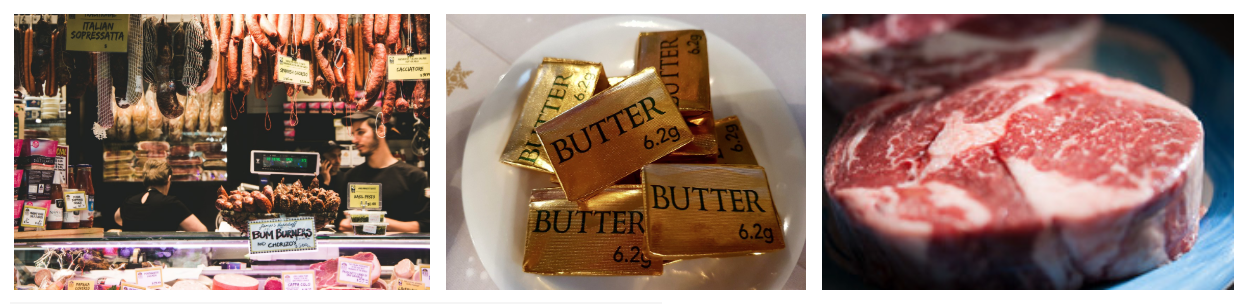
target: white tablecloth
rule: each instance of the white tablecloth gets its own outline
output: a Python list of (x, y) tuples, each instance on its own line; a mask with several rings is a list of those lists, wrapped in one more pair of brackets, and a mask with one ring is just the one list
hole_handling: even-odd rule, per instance
[[(515, 15), (448, 15), (446, 29), (447, 76), (465, 75), (462, 82), (448, 79), (447, 116), (447, 245), (447, 289), (461, 290), (498, 289), (481, 263), (473, 246), (464, 218), (461, 196), (463, 152), (472, 121), (485, 97), (491, 92), (502, 75), (521, 54), (543, 39), (567, 27), (603, 16), (595, 15), (565, 15), (543, 16)], [(728, 16), (696, 15), (664, 15), (664, 17), (695, 25), (726, 40), (743, 52), (762, 68), (780, 92), (805, 138), (805, 19), (804, 15)], [(804, 246), (801, 255), (784, 289), (806, 289), (805, 252)]]

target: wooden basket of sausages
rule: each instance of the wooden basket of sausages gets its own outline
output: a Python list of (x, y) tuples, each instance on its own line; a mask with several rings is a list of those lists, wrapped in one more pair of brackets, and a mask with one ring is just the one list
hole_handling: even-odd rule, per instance
[(340, 203), (340, 199), (336, 192), (319, 187), (319, 180), (314, 178), (310, 186), (305, 189), (298, 180), (289, 186), (279, 181), (276, 188), (267, 185), (260, 191), (253, 191), (249, 192), (237, 190), (227, 192), (223, 187), (219, 188), (216, 206), (221, 212), (223, 220), (242, 232), (247, 232), (247, 221), (261, 219), (277, 218), (283, 215), (288, 217), (312, 215), (316, 217), (317, 227), (322, 227), (334, 219)]
[(295, 217), (308, 216), (313, 217), (317, 227), (322, 227), (333, 222), (337, 216), (337, 211), (316, 212), (302, 213), (269, 213), (251, 212), (227, 210), (220, 210), (220, 216), (221, 220), (229, 224), (240, 232), (245, 233), (249, 233), (249, 221), (287, 217)]

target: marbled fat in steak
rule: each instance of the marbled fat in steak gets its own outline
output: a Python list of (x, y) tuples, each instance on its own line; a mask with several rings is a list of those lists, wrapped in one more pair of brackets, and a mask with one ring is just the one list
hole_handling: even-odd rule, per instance
[(1084, 15), (835, 15), (825, 19), (825, 38), (823, 47), (824, 97), (827, 104), (843, 113), (853, 108), (888, 94), (931, 87), (952, 89), (990, 77), (1014, 72), (1031, 73), (1054, 67), (1091, 44), (1101, 25), (1100, 17)]
[(1203, 128), (1192, 112), (1177, 102), (1141, 85), (1085, 71), (1057, 70), (1035, 74), (995, 77), (950, 93), (933, 88), (896, 94), (877, 100), (850, 112), (828, 152), (824, 178), (831, 205), (830, 234), (838, 248), (847, 250), (845, 266), (884, 286), (907, 288), (1076, 288), (1086, 284), (1131, 277), (1172, 261), (1193, 247), (1202, 211), (1199, 198), (1203, 174)]

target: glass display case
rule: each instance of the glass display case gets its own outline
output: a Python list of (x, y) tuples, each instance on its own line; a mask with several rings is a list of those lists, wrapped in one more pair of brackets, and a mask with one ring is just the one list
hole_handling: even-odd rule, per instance
[[(316, 236), (317, 249), (312, 251), (264, 254), (249, 254), (249, 239), (241, 233), (233, 232), (106, 232), (93, 234), (66, 235), (24, 239), (14, 239), (15, 277), (17, 289), (67, 289), (69, 280), (91, 280), (95, 289), (117, 288), (124, 282), (135, 283), (135, 269), (161, 268), (162, 284), (151, 289), (184, 289), (174, 287), (200, 284), (193, 289), (226, 289), (213, 285), (218, 275), (238, 275), (254, 278), (259, 284), (255, 289), (273, 289), (281, 283), (265, 286), (268, 280), (281, 278), (284, 272), (311, 271), (318, 281), (324, 282), (324, 276), (337, 275), (319, 264), (336, 263), (335, 259), (356, 257), (375, 258), (380, 268), (379, 278), (367, 288), (398, 289), (400, 276), (428, 287), (429, 233), (396, 233), (374, 236), (359, 236), (347, 233), (321, 233)], [(331, 284), (317, 284), (316, 289), (343, 289), (354, 287)], [(178, 285), (182, 281), (190, 281), (196, 284)]]

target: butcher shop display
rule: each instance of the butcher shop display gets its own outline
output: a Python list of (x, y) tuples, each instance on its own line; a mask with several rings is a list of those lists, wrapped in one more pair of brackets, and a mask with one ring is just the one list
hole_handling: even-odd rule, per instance
[[(430, 256), (430, 233), (388, 231), (384, 211), (362, 231), (338, 227), (344, 195), (323, 181), (346, 174), (315, 176), (328, 164), (309, 161), (289, 166), (289, 171), (258, 173), (250, 171), (245, 153), (266, 149), (304, 153), (330, 145), (356, 152), (350, 141), (325, 130), (342, 127), (338, 120), (360, 108), (383, 107), (389, 110), (378, 118), (393, 125), (403, 137), (424, 135), (425, 140), (396, 146), (393, 155), (407, 157), (414, 148), (428, 149), (429, 80), (389, 80), (386, 55), (416, 55), (429, 53), (429, 14), (19, 14), (14, 16), (14, 92), (18, 123), (15, 157), (14, 290), (390, 290), (427, 289), (428, 280), (418, 275)], [(299, 222), (297, 230), (275, 223), (272, 241), (252, 236), (250, 222), (284, 218), (310, 219), (315, 223)], [(298, 114), (318, 114), (301, 128), (319, 133), (282, 142), (282, 130), (268, 130), (275, 123), (293, 130), (298, 124)], [(280, 111), (282, 104), (301, 111), (288, 117), (268, 114), (270, 106)], [(309, 245), (290, 250), (273, 250), (292, 238)], [(166, 166), (170, 185), (165, 189), (158, 179)], [(239, 243), (246, 243), (271, 250), (239, 250)], [(292, 73), (308, 77), (310, 83), (288, 80)], [(342, 174), (360, 164), (343, 162)], [(152, 193), (164, 193), (163, 200), (152, 204)], [(338, 261), (356, 262), (355, 267), (338, 267)], [(337, 279), (355, 278), (352, 285)], [(176, 226), (163, 223), (177, 218)]]
[(1101, 28), (1100, 16), (1070, 15), (893, 15), (883, 16), (837, 15), (824, 19), (823, 63), (824, 99), (833, 109), (825, 113), (825, 126), (838, 130), (828, 139), (824, 165), (825, 224), (829, 261), (873, 287), (908, 289), (1076, 289), (1128, 280), (1178, 260), (1195, 247), (1202, 219), (1210, 206), (1204, 204), (1206, 130), (1192, 109), (1174, 98), (1140, 84), (1091, 71), (1056, 67), (1081, 59)]

